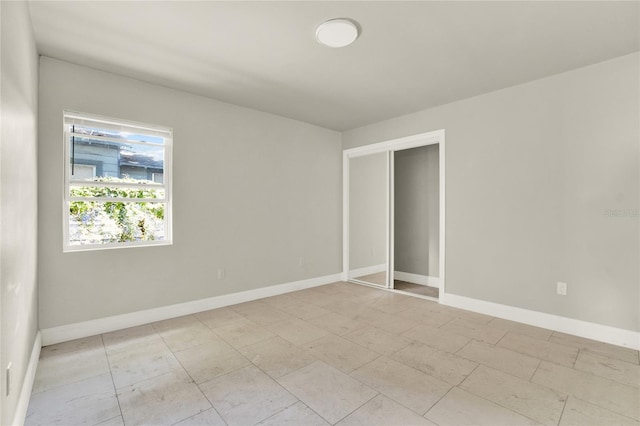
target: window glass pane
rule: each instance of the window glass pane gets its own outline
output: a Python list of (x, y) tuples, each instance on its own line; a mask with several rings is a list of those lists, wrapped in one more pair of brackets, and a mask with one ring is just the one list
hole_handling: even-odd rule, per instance
[(111, 138), (122, 139), (123, 141), (130, 140), (160, 144), (164, 144), (164, 138), (156, 136), (141, 134), (134, 131), (130, 132), (88, 126), (76, 125), (72, 125), (71, 129), (74, 133), (86, 135), (107, 137)]
[(159, 199), (163, 200), (165, 197), (165, 189), (160, 187), (155, 187), (151, 186), (143, 188), (111, 187), (72, 184), (70, 187), (69, 195), (73, 197), (82, 197), (101, 198), (105, 197), (118, 198), (132, 198), (155, 199)]
[(165, 239), (165, 203), (126, 202), (72, 201), (68, 203), (69, 207), (69, 244), (73, 246), (91, 244), (104, 244), (122, 242), (147, 241), (160, 241)]
[[(70, 172), (71, 180), (93, 180), (82, 172), (82, 165), (91, 165), (95, 167), (94, 177), (98, 178), (105, 177), (110, 177), (153, 182), (153, 173), (164, 173), (164, 159), (165, 149), (163, 145), (141, 144), (100, 140), (87, 137), (70, 136)], [(156, 139), (162, 138), (149, 137)]]

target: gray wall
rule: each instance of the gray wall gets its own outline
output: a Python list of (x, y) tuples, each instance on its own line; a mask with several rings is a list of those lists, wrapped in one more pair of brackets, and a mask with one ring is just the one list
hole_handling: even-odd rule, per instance
[(386, 264), (387, 216), (387, 160), (386, 153), (379, 153), (350, 159), (349, 169), (349, 222), (350, 226), (349, 249), (349, 266), (350, 270)]
[[(446, 130), (446, 290), (450, 293), (636, 331), (640, 330), (639, 309), (639, 224), (640, 164), (639, 54), (635, 53), (558, 75), (352, 130), (343, 134), (343, 149), (439, 129)], [(556, 296), (556, 281), (568, 282), (568, 296)]]
[[(38, 61), (27, 2), (4, 2), (0, 3), (1, 27), (1, 116), (0, 185), (0, 291), (1, 313), (0, 345), (1, 385), (0, 424), (6, 425), (12, 422), (38, 328), (38, 300), (36, 276), (37, 206), (37, 131), (37, 114)], [(5, 368), (12, 362), (12, 386), (11, 393), (7, 398), (5, 386)]]
[[(44, 57), (40, 61), (39, 160), (39, 221), (40, 327), (46, 328), (337, 273), (341, 272), (341, 150), (339, 133), (299, 122)], [(174, 133), (173, 168), (173, 225), (174, 245), (168, 246), (63, 253), (61, 203), (63, 175), (62, 109), (92, 113), (173, 127)], [(217, 280), (217, 267), (226, 269), (226, 279)]]
[(439, 149), (437, 144), (420, 147), (398, 151), (394, 155), (394, 212), (395, 224), (394, 228), (395, 271), (404, 272), (438, 278), (439, 257)]

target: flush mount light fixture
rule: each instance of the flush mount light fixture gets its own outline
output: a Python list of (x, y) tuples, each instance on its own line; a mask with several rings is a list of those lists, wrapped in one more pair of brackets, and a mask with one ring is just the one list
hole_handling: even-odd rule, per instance
[(338, 18), (329, 20), (319, 25), (316, 31), (316, 40), (320, 43), (329, 47), (335, 48), (344, 47), (354, 42), (359, 37), (359, 28), (355, 21), (345, 18)]

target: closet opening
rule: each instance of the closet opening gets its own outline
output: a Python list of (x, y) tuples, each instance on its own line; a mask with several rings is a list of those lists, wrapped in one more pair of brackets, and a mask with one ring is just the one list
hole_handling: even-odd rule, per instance
[(440, 255), (439, 242), (439, 143), (395, 151), (393, 155), (393, 172), (391, 176), (393, 183), (392, 199), (393, 205), (393, 252), (394, 258), (393, 289), (437, 299), (439, 295), (439, 259)]
[(347, 150), (343, 154), (343, 280), (376, 287), (437, 301), (445, 292), (444, 268), (445, 218), (444, 167), (444, 130), (441, 130)]

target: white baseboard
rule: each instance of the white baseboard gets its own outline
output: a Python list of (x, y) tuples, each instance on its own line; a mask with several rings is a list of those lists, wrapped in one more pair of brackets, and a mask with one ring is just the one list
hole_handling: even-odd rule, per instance
[(35, 378), (38, 363), (42, 344), (42, 336), (40, 331), (38, 331), (34, 342), (26, 373), (22, 384), (12, 424), (14, 426), (20, 426), (24, 425)]
[(67, 325), (49, 328), (42, 330), (42, 344), (45, 346), (72, 340), (164, 320), (254, 300), (327, 284), (342, 280), (340, 274), (335, 274), (315, 278), (266, 287), (203, 299), (172, 305), (140, 311)]
[(347, 275), (348, 279), (354, 278), (386, 271), (387, 267), (386, 263), (381, 264), (369, 266), (367, 267), (355, 269), (350, 270)]
[(446, 293), (440, 296), (440, 303), (450, 306), (497, 317), (573, 335), (640, 351), (640, 332), (633, 331), (575, 319), (510, 306), (452, 294)]
[(440, 281), (439, 277), (428, 276), (410, 273), (399, 271), (394, 271), (394, 278), (399, 280), (417, 284), (421, 285), (432, 286), (430, 287), (440, 288)]

